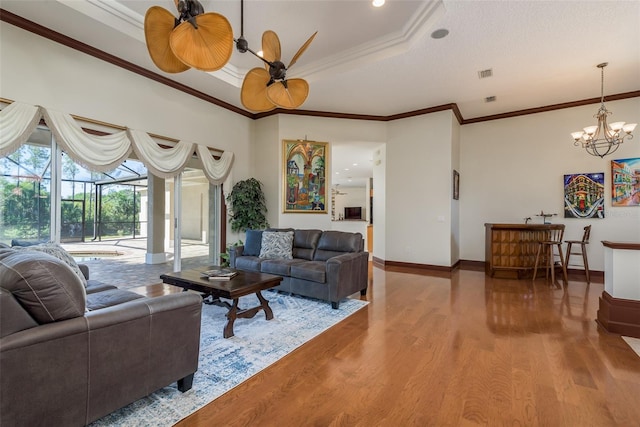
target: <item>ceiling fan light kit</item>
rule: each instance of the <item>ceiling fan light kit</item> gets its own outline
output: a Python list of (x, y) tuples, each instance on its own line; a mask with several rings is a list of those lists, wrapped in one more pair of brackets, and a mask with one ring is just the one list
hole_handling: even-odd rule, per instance
[(233, 39), (233, 31), (229, 22), (224, 16), (214, 12), (205, 13), (202, 4), (197, 0), (173, 0), (180, 15), (177, 19), (167, 10), (158, 6), (153, 6), (147, 10), (144, 23), (145, 37), (148, 51), (153, 62), (160, 69), (169, 73), (178, 73), (193, 68), (208, 72), (219, 70), (230, 60), (234, 44), (239, 53), (249, 52), (264, 62), (264, 68), (253, 68), (245, 76), (241, 89), (241, 102), (245, 108), (258, 112), (266, 112), (275, 108), (294, 109), (302, 105), (309, 95), (309, 84), (303, 79), (297, 78), (286, 80), (286, 73), (294, 65), (316, 36), (316, 31), (299, 49), (287, 67), (281, 60), (281, 48), (279, 39), (276, 33), (270, 30), (264, 32), (262, 38), (262, 55), (250, 49), (248, 42), (244, 37), (244, 6), (241, 0), (241, 36), (237, 39)]
[(597, 120), (597, 125), (585, 127), (582, 131), (571, 132), (575, 146), (581, 145), (589, 154), (603, 158), (603, 157), (616, 151), (626, 138), (633, 139), (632, 131), (636, 128), (637, 123), (616, 122), (609, 124), (607, 122), (607, 116), (613, 114), (606, 109), (604, 102), (604, 68), (609, 64), (605, 62), (597, 65), (601, 70), (601, 104), (599, 110), (594, 116)]

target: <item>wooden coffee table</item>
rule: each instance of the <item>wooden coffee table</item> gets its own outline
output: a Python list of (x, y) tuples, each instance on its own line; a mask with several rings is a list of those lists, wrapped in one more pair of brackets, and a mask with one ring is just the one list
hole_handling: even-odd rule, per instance
[[(253, 318), (260, 310), (264, 310), (267, 321), (273, 319), (273, 313), (266, 299), (262, 296), (261, 291), (275, 287), (282, 281), (282, 277), (263, 273), (242, 271), (238, 270), (238, 275), (228, 280), (216, 280), (204, 278), (202, 272), (218, 267), (209, 266), (198, 269), (188, 270), (163, 274), (160, 277), (164, 283), (180, 287), (185, 290), (192, 290), (202, 293), (206, 303), (220, 305), (228, 308), (227, 321), (223, 333), (224, 338), (234, 337), (233, 326), (236, 318)], [(238, 305), (239, 298), (253, 293), (257, 295), (260, 302), (259, 306), (244, 309), (240, 309)], [(219, 300), (221, 298), (234, 300), (232, 304)], [(206, 300), (210, 297), (211, 301)]]

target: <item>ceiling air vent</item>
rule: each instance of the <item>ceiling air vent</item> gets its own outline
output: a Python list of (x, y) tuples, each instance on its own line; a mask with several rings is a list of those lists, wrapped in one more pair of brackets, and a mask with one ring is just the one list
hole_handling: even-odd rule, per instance
[(481, 79), (491, 77), (493, 74), (492, 69), (488, 69), (484, 70), (478, 71), (478, 77)]
[(484, 101), (487, 103), (496, 101), (496, 96), (489, 96), (485, 98)]

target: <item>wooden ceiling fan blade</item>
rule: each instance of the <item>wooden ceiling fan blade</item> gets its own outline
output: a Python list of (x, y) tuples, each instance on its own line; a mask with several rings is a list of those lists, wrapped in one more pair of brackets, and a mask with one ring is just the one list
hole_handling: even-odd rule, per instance
[(241, 90), (241, 101), (245, 108), (254, 111), (260, 112), (269, 111), (275, 108), (275, 105), (269, 99), (266, 93), (267, 89), (267, 85), (270, 79), (270, 75), (264, 68), (257, 67), (250, 70), (244, 78)]
[(147, 48), (150, 56), (155, 65), (163, 71), (170, 73), (177, 73), (187, 70), (191, 67), (184, 63), (178, 58), (174, 54), (170, 46), (170, 37), (175, 25), (175, 18), (170, 12), (163, 8), (158, 6), (153, 6), (146, 11), (144, 23), (144, 29)]
[(266, 91), (268, 99), (279, 107), (287, 109), (293, 109), (297, 108), (303, 104), (307, 97), (309, 92), (309, 86), (305, 79), (291, 79), (286, 81), (286, 88), (283, 82), (277, 82), (269, 86)]
[(189, 66), (204, 71), (216, 71), (223, 67), (230, 59), (234, 46), (232, 29), (228, 20), (222, 15), (210, 12), (195, 16), (195, 22), (199, 28), (195, 28), (190, 22), (184, 22), (174, 29), (170, 37), (170, 45), (176, 57)]
[(294, 56), (287, 68), (288, 69), (296, 63), (299, 58), (306, 50), (313, 40), (317, 34), (317, 31), (302, 45)]
[[(270, 62), (279, 61), (281, 60), (281, 47), (279, 39), (277, 35), (274, 31), (268, 30), (263, 33), (262, 40), (262, 47), (263, 53), (262, 57), (266, 60)], [(267, 70), (269, 66), (265, 64)]]

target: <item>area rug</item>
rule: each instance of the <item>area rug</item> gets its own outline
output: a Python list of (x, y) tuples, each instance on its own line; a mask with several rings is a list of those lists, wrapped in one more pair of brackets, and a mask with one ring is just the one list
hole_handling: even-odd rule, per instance
[[(170, 426), (189, 415), (270, 365), (311, 339), (367, 305), (369, 302), (353, 299), (346, 299), (340, 302), (339, 309), (334, 310), (328, 302), (277, 293), (270, 291), (264, 293), (274, 314), (274, 319), (267, 321), (262, 310), (253, 319), (236, 319), (234, 326), (235, 336), (228, 339), (221, 337), (226, 319), (226, 309), (215, 305), (203, 305), (199, 363), (192, 389), (184, 393), (178, 392), (176, 384), (164, 388), (117, 411), (91, 424), (91, 426)], [(259, 305), (255, 295), (240, 298), (240, 308)]]
[(630, 337), (622, 336), (623, 339), (635, 352), (640, 358), (640, 339)]

